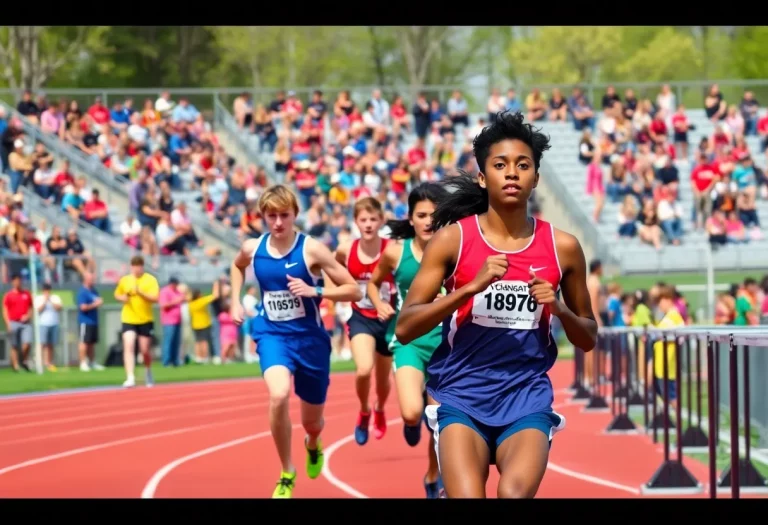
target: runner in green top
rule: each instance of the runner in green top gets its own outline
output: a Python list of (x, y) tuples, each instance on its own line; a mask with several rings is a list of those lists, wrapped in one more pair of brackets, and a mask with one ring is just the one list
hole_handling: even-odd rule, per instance
[[(401, 412), (404, 422), (404, 434), (406, 442), (411, 446), (415, 446), (420, 442), (422, 421), (426, 400), (425, 384), (426, 367), (434, 351), (442, 341), (442, 326), (438, 327), (407, 345), (400, 344), (395, 337), (394, 330), (398, 313), (406, 297), (411, 284), (419, 269), (424, 250), (433, 233), (430, 229), (432, 215), (436, 203), (446, 191), (436, 184), (426, 183), (413, 189), (409, 195), (409, 218), (401, 221), (389, 221), (390, 238), (399, 241), (388, 243), (368, 284), (368, 296), (377, 310), (380, 320), (390, 320), (387, 339), (394, 354), (394, 364), (396, 385)], [(439, 499), (442, 486), (435, 450), (434, 438), (430, 432), (429, 463), (424, 483), (428, 499)], [(397, 311), (389, 304), (381, 301), (378, 290), (385, 277), (393, 274), (398, 294)]]

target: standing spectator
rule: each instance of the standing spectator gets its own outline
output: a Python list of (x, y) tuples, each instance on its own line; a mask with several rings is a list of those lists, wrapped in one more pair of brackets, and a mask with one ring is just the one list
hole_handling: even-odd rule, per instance
[(382, 96), (380, 89), (375, 89), (372, 93), (372, 99), (369, 101), (372, 106), (372, 114), (376, 123), (383, 126), (388, 126), (391, 124), (390, 119), (390, 105)]
[(412, 109), (412, 111), (414, 118), (414, 126), (417, 137), (423, 140), (426, 136), (430, 128), (430, 107), (428, 102), (424, 93), (419, 93)]
[(11, 336), (11, 362), (13, 370), (18, 372), (19, 366), (30, 372), (27, 361), (33, 334), (31, 322), (33, 303), (32, 297), (29, 291), (22, 288), (22, 282), (20, 274), (13, 274), (11, 281), (11, 288), (3, 298), (3, 318)]
[(753, 93), (750, 91), (746, 91), (740, 104), (739, 107), (741, 114), (745, 123), (745, 136), (751, 135), (755, 135), (757, 131), (757, 127), (759, 106), (759, 102), (754, 97)]
[(159, 298), (160, 314), (160, 319), (162, 327), (162, 364), (166, 367), (170, 365), (177, 366), (181, 365), (179, 353), (180, 352), (182, 331), (181, 318), (181, 306), (186, 300), (186, 295), (179, 290), (179, 280), (175, 277), (171, 277), (167, 285), (160, 290)]
[(40, 341), (42, 346), (44, 363), (48, 371), (55, 372), (57, 369), (54, 364), (54, 351), (59, 339), (60, 315), (62, 308), (61, 298), (57, 295), (51, 293), (52, 286), (47, 282), (42, 285), (42, 293), (36, 296), (34, 300), (34, 306), (38, 314), (38, 320), (40, 328)]
[(190, 292), (188, 305), (190, 322), (194, 335), (194, 361), (199, 364), (208, 362), (210, 356), (213, 356), (213, 364), (221, 364), (221, 360), (219, 356), (215, 354), (217, 346), (213, 344), (212, 331), (213, 324), (209, 308), (218, 298), (219, 288), (214, 284), (213, 293), (203, 296), (199, 289), (195, 289)]
[(86, 372), (92, 369), (103, 371), (104, 367), (95, 361), (95, 345), (99, 340), (99, 323), (98, 308), (103, 304), (103, 300), (99, 295), (98, 291), (94, 284), (94, 275), (90, 272), (84, 272), (83, 281), (76, 298), (78, 309), (79, 343), (80, 370)]

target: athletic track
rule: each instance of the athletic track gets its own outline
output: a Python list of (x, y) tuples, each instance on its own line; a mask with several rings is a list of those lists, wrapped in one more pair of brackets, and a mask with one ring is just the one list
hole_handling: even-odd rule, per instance
[[(269, 431), (267, 415), (268, 395), (261, 379), (179, 384), (161, 384), (152, 389), (142, 387), (28, 397), (0, 398), (0, 497), (47, 498), (270, 498), (280, 470)], [(380, 442), (372, 438), (360, 448), (351, 436), (357, 409), (352, 374), (333, 375), (328, 400), (323, 441), (326, 452), (325, 475), (310, 481), (304, 471), (305, 456), (296, 397), (291, 400), (294, 460), (298, 470), (295, 498), (424, 498), (422, 480), (426, 464), (427, 432), (422, 433), (422, 442), (413, 449), (405, 444), (394, 391), (386, 407), (390, 430)], [(662, 448), (645, 435), (604, 435), (611, 413), (582, 413), (583, 405), (571, 403), (566, 389), (572, 378), (572, 363), (559, 362), (550, 373), (556, 390), (555, 409), (567, 418), (567, 428), (554, 438), (549, 467), (537, 498), (615, 498), (640, 497), (640, 485), (649, 480), (663, 459)], [(707, 466), (686, 458), (686, 465), (706, 486)], [(488, 487), (488, 497), (495, 497), (498, 475), (492, 467)]]

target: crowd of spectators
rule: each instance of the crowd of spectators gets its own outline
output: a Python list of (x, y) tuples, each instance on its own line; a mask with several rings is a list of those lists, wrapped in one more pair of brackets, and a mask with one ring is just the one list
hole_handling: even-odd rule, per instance
[[(611, 86), (603, 96), (601, 114), (592, 109), (579, 89), (574, 89), (573, 96), (564, 102), (560, 93), (553, 93), (549, 106), (542, 102), (543, 96), (535, 89), (525, 102), (529, 118), (570, 121), (582, 134), (579, 146), (579, 161), (586, 166), (586, 192), (594, 198), (593, 221), (600, 222), (605, 200), (620, 204), (618, 236), (623, 239), (635, 237), (661, 251), (665, 244), (681, 245), (685, 230), (705, 230), (714, 247), (729, 243), (744, 243), (763, 237), (755, 205), (758, 198), (768, 199), (768, 181), (763, 170), (754, 163), (754, 155), (768, 155), (768, 115), (748, 90), (738, 105), (727, 104), (717, 85), (712, 86), (704, 100), (704, 112), (714, 125), (714, 133), (697, 144), (690, 145), (689, 132), (695, 128), (669, 86), (664, 85), (655, 100), (637, 99), (632, 89), (626, 90), (623, 100)], [(690, 173), (694, 202), (689, 221), (679, 199), (680, 167), (691, 167)], [(759, 151), (750, 151), (746, 137), (759, 135)]]
[(409, 108), (400, 94), (387, 99), (375, 89), (365, 101), (353, 100), (349, 91), (340, 91), (331, 102), (318, 90), (302, 101), (294, 91), (279, 92), (271, 103), (255, 103), (248, 92), (236, 97), (231, 110), (238, 125), (257, 137), (260, 150), (270, 159), (262, 166), (241, 166), (223, 149), (202, 113), (183, 96), (174, 102), (169, 91), (135, 109), (133, 99), (117, 100), (108, 109), (98, 96), (87, 110), (81, 110), (76, 101), (49, 102), (26, 92), (16, 109), (42, 128), (99, 160), (119, 178), (130, 181), (131, 214), (119, 225), (110, 225), (108, 209), (102, 200), (85, 197), (81, 181), (71, 176), (66, 162), (55, 168), (41, 145), (30, 148), (4, 132), (3, 143), (14, 156), (10, 166), (11, 185), (28, 184), (41, 196), (101, 228), (122, 236), (125, 243), (147, 255), (156, 267), (160, 255), (176, 253), (196, 262), (189, 249), (201, 244), (191, 225), (185, 202), (175, 202), (174, 193), (178, 191), (197, 191), (195, 204), (212, 220), (235, 228), (242, 238), (261, 236), (264, 227), (254, 204), (271, 177), (293, 185), (303, 206), (300, 222), (306, 231), (325, 239), (332, 248), (355, 231), (349, 214), (356, 199), (373, 195), (382, 201), (388, 218), (402, 218), (407, 212), (407, 192), (417, 183), (453, 176), (458, 170), (477, 172), (471, 141), (499, 110), (523, 111), (530, 121), (562, 122), (582, 132), (578, 158), (587, 168), (587, 192), (595, 197), (594, 221), (600, 221), (605, 198), (619, 204), (619, 237), (637, 237), (661, 251), (665, 243), (680, 244), (688, 227), (678, 196), (680, 159), (691, 159), (695, 206), (692, 227), (707, 230), (713, 243), (746, 242), (761, 236), (754, 200), (767, 194), (765, 174), (754, 163), (746, 145), (745, 136), (760, 135), (763, 151), (768, 143), (768, 117), (760, 115), (760, 104), (749, 91), (738, 105), (729, 105), (714, 85), (704, 101), (705, 111), (716, 125), (714, 135), (691, 149), (688, 136), (692, 126), (669, 86), (663, 86), (655, 99), (638, 99), (631, 88), (621, 97), (612, 86), (607, 89), (598, 111), (579, 87), (567, 97), (556, 88), (548, 95), (535, 88), (521, 102), (513, 88), (504, 95), (495, 88), (487, 101), (487, 117), (471, 118), (467, 101), (458, 89), (443, 101), (420, 92)]

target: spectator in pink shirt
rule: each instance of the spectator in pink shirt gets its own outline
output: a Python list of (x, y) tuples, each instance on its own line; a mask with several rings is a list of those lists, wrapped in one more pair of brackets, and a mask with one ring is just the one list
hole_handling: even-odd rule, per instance
[(180, 288), (179, 281), (176, 277), (172, 277), (166, 286), (161, 289), (159, 295), (160, 319), (162, 327), (162, 362), (163, 366), (181, 366), (180, 352), (182, 331), (182, 321), (181, 306), (186, 300), (186, 294)]

